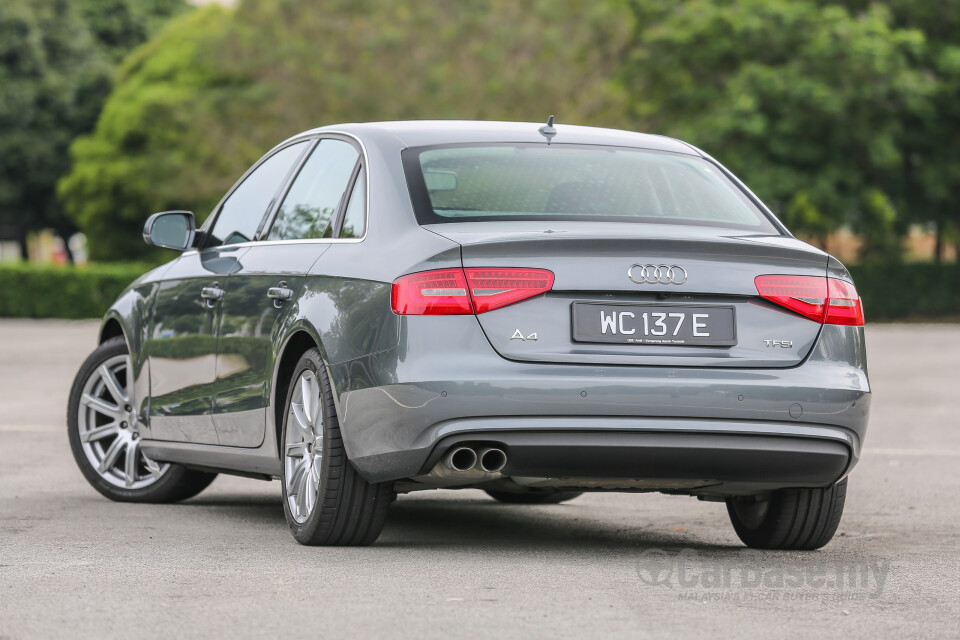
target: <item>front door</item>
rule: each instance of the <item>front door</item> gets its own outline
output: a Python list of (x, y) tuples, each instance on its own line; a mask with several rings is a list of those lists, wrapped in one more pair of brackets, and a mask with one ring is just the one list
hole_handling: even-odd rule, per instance
[(248, 248), (227, 246), (187, 253), (177, 259), (165, 275), (156, 294), (153, 321), (143, 348), (147, 356), (151, 395), (148, 409), (150, 438), (171, 441), (216, 444), (218, 439), (211, 417), (211, 401), (216, 374), (216, 342), (221, 310), (220, 301), (225, 293), (228, 275), (240, 269), (240, 259)]

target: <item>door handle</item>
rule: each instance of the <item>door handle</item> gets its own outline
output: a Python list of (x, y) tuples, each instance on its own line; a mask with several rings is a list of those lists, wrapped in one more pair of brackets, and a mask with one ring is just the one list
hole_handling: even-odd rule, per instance
[(225, 293), (223, 289), (219, 288), (218, 283), (213, 283), (213, 286), (202, 288), (200, 296), (206, 301), (208, 307), (213, 307), (217, 301), (222, 299)]
[(283, 302), (291, 300), (293, 297), (293, 291), (287, 287), (287, 282), (281, 281), (276, 287), (272, 287), (267, 290), (267, 297), (275, 301), (275, 305), (279, 306)]

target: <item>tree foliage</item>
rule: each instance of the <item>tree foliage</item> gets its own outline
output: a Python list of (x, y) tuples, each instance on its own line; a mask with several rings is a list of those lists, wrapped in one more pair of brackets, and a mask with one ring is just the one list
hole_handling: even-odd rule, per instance
[[(17, 236), (23, 244), (27, 230), (50, 226), (64, 234), (72, 229), (72, 223), (63, 216), (55, 194), (56, 183), (69, 167), (68, 147), (75, 137), (92, 129), (102, 104), (111, 87), (113, 61), (147, 38), (157, 21), (184, 6), (183, 0), (4, 0), (0, 5), (0, 228), (0, 234)], [(110, 23), (122, 16), (128, 16), (122, 23)]]
[(883, 218), (891, 209), (879, 204), (899, 195), (895, 186), (903, 176), (904, 142), (909, 133), (905, 116), (925, 117), (937, 87), (927, 70), (918, 63), (925, 51), (925, 38), (921, 30), (897, 26), (889, 9), (877, 3), (852, 10), (833, 4), (786, 0), (691, 0), (682, 4), (666, 0), (633, 0), (637, 27), (622, 78), (629, 89), (633, 117), (650, 129), (678, 136), (706, 149), (749, 181), (759, 196), (774, 206), (792, 229), (822, 237), (842, 222)]
[(510, 0), (413, 1), (375, 0), (327, 0), (320, 12), (314, 3), (285, 0), (247, 0), (233, 10), (210, 6), (179, 18), (125, 61), (117, 87), (105, 106), (95, 132), (74, 144), (75, 169), (61, 184), (60, 193), (69, 212), (88, 233), (93, 258), (114, 259), (142, 256), (145, 248), (134, 240), (147, 214), (164, 209), (193, 209), (202, 221), (222, 195), (252, 162), (280, 140), (304, 129), (337, 122), (422, 118), (545, 120), (553, 112), (563, 122), (623, 124), (623, 106), (609, 82), (629, 33), (629, 12), (619, 3), (570, 0), (561, 12), (552, 0), (517, 3)]
[[(821, 239), (841, 224), (850, 224), (864, 237), (864, 259), (897, 258), (897, 237), (909, 222), (930, 221), (956, 229), (960, 219), (953, 194), (960, 190), (960, 157), (952, 152), (960, 134), (960, 11), (921, 0), (533, 0), (326, 0), (321, 9), (307, 0), (241, 0), (235, 8), (207, 7), (184, 15), (124, 60), (119, 80), (93, 132), (72, 145), (75, 166), (58, 190), (70, 217), (89, 232), (93, 258), (125, 259), (143, 256), (148, 249), (134, 241), (147, 214), (162, 209), (194, 209), (201, 221), (237, 177), (260, 155), (281, 139), (306, 128), (337, 122), (420, 118), (539, 119), (556, 112), (559, 122), (616, 126), (677, 136), (701, 147), (735, 170), (796, 231)], [(116, 13), (87, 10), (98, 34), (116, 33)]]
[(28, 227), (44, 225), (62, 226), (52, 186), (67, 167), (66, 149), (74, 136), (91, 127), (97, 115), (96, 103), (104, 97), (109, 87), (109, 68), (97, 54), (94, 39), (82, 27), (82, 21), (74, 6), (66, 0), (33, 3), (28, 0), (11, 0), (0, 5), (0, 222), (5, 228), (5, 234), (23, 238)]
[[(944, 236), (952, 235), (960, 256), (960, 207), (956, 194), (960, 192), (960, 156), (955, 151), (960, 145), (960, 18), (960, 5), (954, 0), (931, 2), (924, 0), (886, 0), (895, 26), (900, 28), (920, 30), (924, 35), (925, 46), (916, 62), (935, 84), (927, 109), (903, 114), (905, 135), (902, 140), (903, 170), (897, 184), (896, 203), (908, 221), (935, 222), (937, 230), (936, 257), (940, 259)], [(861, 11), (870, 3), (866, 0), (847, 0), (846, 4), (854, 11)]]

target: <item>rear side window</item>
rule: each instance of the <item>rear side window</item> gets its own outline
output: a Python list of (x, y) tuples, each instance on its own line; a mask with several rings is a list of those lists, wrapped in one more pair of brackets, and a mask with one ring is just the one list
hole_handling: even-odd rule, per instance
[(309, 143), (305, 141), (285, 147), (278, 151), (258, 165), (231, 194), (223, 204), (211, 232), (213, 245), (241, 243), (252, 240), (266, 212), (288, 174)]
[(332, 237), (336, 213), (342, 202), (360, 154), (353, 145), (342, 140), (323, 139), (303, 166), (284, 199), (268, 237), (269, 240), (324, 238)]
[(351, 195), (345, 213), (343, 226), (340, 235), (341, 238), (361, 238), (365, 232), (365, 209), (366, 189), (364, 173), (360, 170)]
[(576, 145), (514, 144), (414, 148), (404, 151), (404, 167), (420, 224), (512, 220), (575, 220), (679, 224), (736, 228), (760, 232), (778, 233), (770, 221), (715, 165), (701, 158), (676, 153), (627, 148)]

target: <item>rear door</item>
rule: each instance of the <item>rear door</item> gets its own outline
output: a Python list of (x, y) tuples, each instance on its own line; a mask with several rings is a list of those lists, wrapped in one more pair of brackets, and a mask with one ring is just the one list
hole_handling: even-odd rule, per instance
[(254, 243), (244, 257), (241, 268), (228, 278), (229, 295), (225, 296), (217, 360), (217, 375), (213, 413), (220, 444), (241, 447), (257, 447), (263, 442), (279, 333), (282, 323), (297, 307), (297, 299), (308, 270), (336, 239), (341, 213), (346, 205), (348, 188), (360, 168), (360, 152), (350, 141), (325, 137), (300, 165), (285, 194), (281, 195), (261, 235), (262, 241)]

